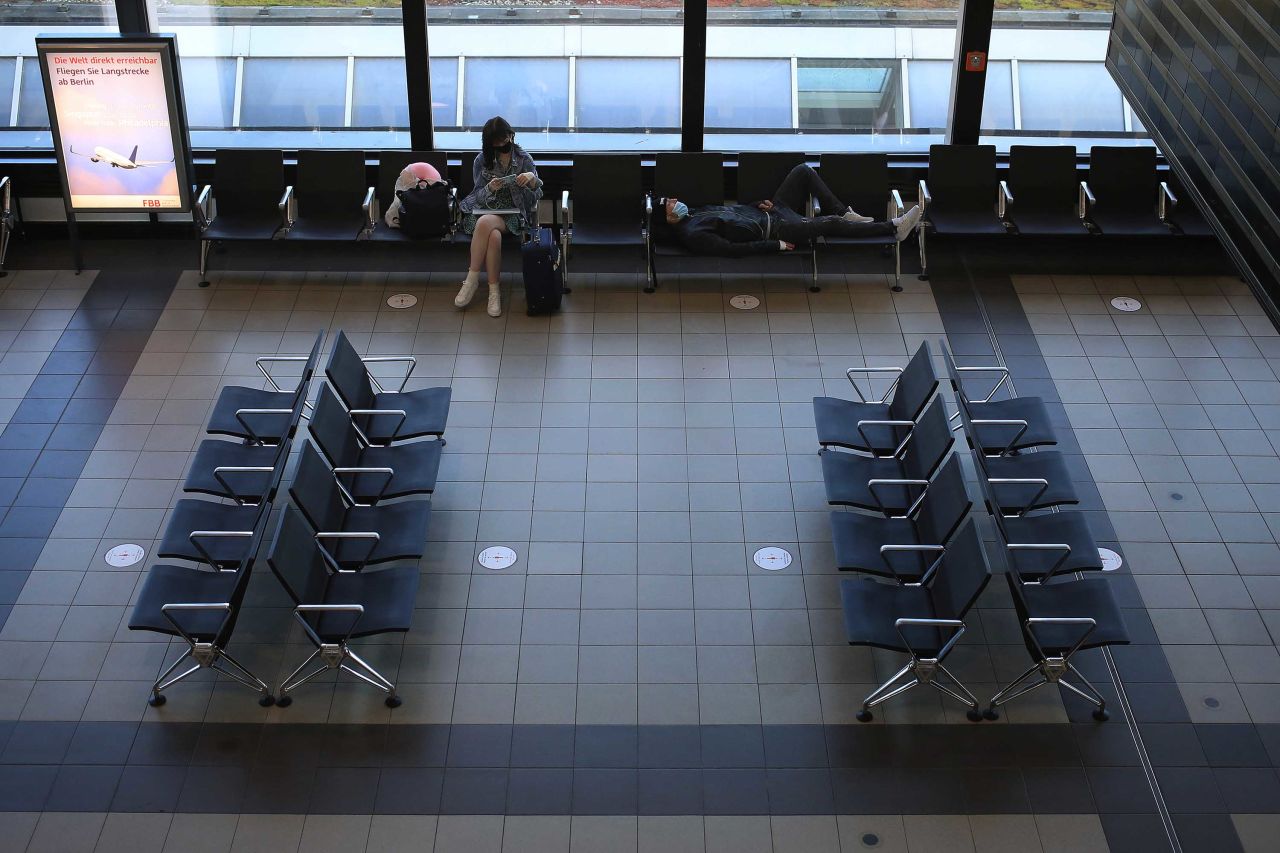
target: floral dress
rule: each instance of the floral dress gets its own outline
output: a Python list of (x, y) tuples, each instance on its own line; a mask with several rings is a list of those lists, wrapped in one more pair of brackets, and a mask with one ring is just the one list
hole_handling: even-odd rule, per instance
[[(468, 235), (473, 234), (478, 220), (487, 210), (508, 209), (522, 210), (524, 214), (507, 214), (503, 216), (508, 232), (517, 236), (523, 235), (541, 193), (542, 181), (536, 177), (536, 168), (528, 154), (517, 146), (505, 168), (497, 158), (492, 169), (484, 168), (482, 155), (477, 155), (473, 168), (475, 187), (472, 192), (460, 205), (462, 213), (462, 230)], [(489, 182), (495, 178), (513, 177), (526, 172), (534, 172), (535, 182), (527, 187), (519, 187), (512, 182), (503, 185), (496, 191), (489, 191), (487, 187)]]
[[(503, 185), (500, 189), (490, 194), (487, 206), (490, 209), (515, 209), (520, 208), (512, 192), (512, 185)], [(496, 160), (494, 169), (482, 171), (486, 185), (491, 179), (518, 175), (516, 159), (512, 157), (508, 163), (506, 169), (501, 168), (500, 161)], [(474, 233), (479, 216), (484, 215), (484, 209), (476, 207), (472, 212), (465, 214), (462, 224), (464, 232), (469, 235)], [(506, 214), (503, 218), (510, 233), (519, 236), (523, 229), (522, 217), (518, 214)]]

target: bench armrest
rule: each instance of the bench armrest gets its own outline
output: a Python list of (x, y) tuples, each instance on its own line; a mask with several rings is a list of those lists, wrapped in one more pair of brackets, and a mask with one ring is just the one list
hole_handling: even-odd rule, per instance
[(1179, 201), (1167, 182), (1160, 182), (1157, 197), (1157, 207), (1159, 219), (1163, 222), (1168, 223), (1170, 215), (1174, 212)]
[(1096, 198), (1085, 180), (1079, 183), (1078, 215), (1081, 220), (1086, 219), (1090, 210), (1096, 203)]
[(998, 214), (1001, 219), (1007, 219), (1008, 208), (1015, 202), (1006, 180), (1000, 180), (999, 185), (997, 204), (997, 208)]
[(232, 496), (241, 505), (245, 504), (240, 495), (225, 478), (223, 474), (234, 473), (273, 473), (276, 468), (268, 466), (220, 466), (214, 468), (213, 475), (226, 492)]
[(343, 491), (351, 504), (359, 506), (369, 506), (373, 503), (363, 504), (356, 500), (355, 495), (346, 488), (340, 479), (340, 475), (377, 474), (383, 475), (384, 479), (375, 500), (381, 499), (394, 476), (394, 469), (387, 467), (336, 467), (332, 469), (336, 482)]
[[(995, 456), (1005, 456), (1016, 444), (1026, 432), (1029, 426), (1028, 422), (1024, 419), (976, 419), (969, 422), (975, 426), (1016, 426), (1020, 428)], [(980, 452), (986, 452), (980, 447)]]
[(955, 645), (966, 630), (963, 621), (954, 619), (922, 618), (900, 618), (895, 621), (895, 627), (906, 648), (910, 649), (913, 657), (919, 658), (919, 654), (907, 639), (902, 629), (908, 627), (923, 627), (948, 628), (953, 630), (952, 636), (937, 650), (936, 655), (932, 660), (939, 661), (943, 659)]
[(906, 208), (900, 193), (897, 189), (890, 190), (886, 219), (890, 220), (905, 213)]
[(1034, 628), (1040, 625), (1075, 626), (1083, 629), (1081, 635), (1074, 645), (1061, 657), (1064, 661), (1070, 658), (1084, 643), (1096, 627), (1096, 620), (1089, 617), (1031, 617), (1025, 621), (1024, 628), (1027, 635), (1035, 645), (1042, 660), (1048, 658), (1035, 634)]
[(905, 486), (923, 486), (924, 488), (921, 493), (905, 511), (900, 517), (910, 517), (927, 491), (929, 481), (921, 479), (910, 479), (880, 478), (867, 481), (868, 490), (876, 502), (879, 509), (886, 517), (891, 517), (891, 510), (884, 506), (876, 489), (880, 486), (896, 485)]
[(284, 394), (284, 390), (269, 372), (264, 365), (273, 362), (307, 362), (311, 358), (308, 356), (260, 356), (255, 359), (255, 364), (259, 370), (271, 384), (274, 391)]
[[(1021, 511), (1008, 517), (1018, 517), (1024, 513), (1039, 500), (1049, 486), (1048, 480), (1041, 478), (988, 478), (987, 482), (993, 486), (1004, 485), (1038, 485), (1040, 488), (1030, 501), (1026, 503)], [(1003, 507), (997, 506), (994, 511), (1003, 514)]]
[[(868, 448), (873, 450), (873, 456), (879, 456), (874, 451), (870, 439), (864, 431), (864, 426), (873, 425), (897, 427), (899, 426), (914, 427), (915, 422), (909, 420), (867, 419), (856, 422), (858, 431)], [(909, 442), (911, 437), (909, 433), (894, 449), (890, 456), (896, 459)]]
[(299, 621), (310, 638), (318, 647), (325, 645), (305, 618), (307, 614), (314, 613), (318, 614), (333, 613), (349, 613), (354, 615), (343, 642), (350, 637), (364, 612), (364, 607), (359, 604), (300, 604), (295, 607), (295, 617)]
[[(231, 613), (232, 609), (230, 602), (218, 602), (214, 603), (169, 603), (162, 605), (161, 612), (165, 617), (191, 646), (196, 646), (196, 642), (174, 614), (178, 614), (196, 611), (222, 611), (226, 614), (222, 623), (224, 627)], [(214, 635), (222, 633), (222, 626)]]
[(277, 205), (283, 229), (287, 230), (291, 228), (296, 217), (295, 206), (294, 187), (289, 184), (285, 189)]
[(293, 409), (251, 408), (243, 408), (236, 410), (235, 415), (236, 419), (247, 431), (254, 442), (262, 443), (262, 439), (249, 423), (245, 419), (243, 415), (292, 414)]
[[(1070, 555), (1071, 551), (1069, 544), (1063, 543), (1006, 543), (1007, 550), (1015, 554), (1020, 551), (1033, 551), (1037, 552), (1052, 551), (1062, 551), (1061, 555), (1051, 568), (1042, 577), (1040, 581), (1036, 582), (1021, 581), (1024, 583), (1044, 583), (1050, 580), (1060, 569)], [(1021, 571), (1017, 568), (1015, 559), (1011, 556), (1010, 564), (1021, 580)]]
[(207, 184), (201, 190), (197, 197), (193, 213), (198, 228), (203, 231), (213, 222), (213, 186)]
[(211, 539), (252, 538), (254, 532), (250, 530), (246, 531), (227, 531), (198, 530), (190, 532), (188, 538), (191, 543), (200, 553), (207, 564), (219, 571), (223, 570), (207, 549), (200, 541), (204, 539)]
[[(409, 355), (403, 356), (365, 356), (360, 359), (365, 365), (383, 363), (407, 363), (409, 367), (402, 379), (397, 392), (403, 392), (408, 380), (416, 368), (416, 357)], [(385, 393), (385, 389), (371, 371), (365, 370), (378, 393)]]
[[(880, 555), (883, 562), (890, 570), (900, 585), (913, 586), (925, 585), (932, 576), (946, 550), (943, 545), (915, 544), (916, 545), (906, 544), (904, 545), (885, 545), (880, 547)], [(913, 583), (904, 583), (896, 568), (888, 555), (894, 553), (933, 553), (937, 555), (918, 581)]]
[[(883, 404), (896, 388), (904, 369), (900, 367), (852, 367), (845, 370), (846, 377), (858, 394), (860, 402), (879, 404)], [(872, 400), (866, 398), (853, 378), (853, 373), (893, 373), (897, 374), (892, 382), (881, 398)]]
[[(380, 540), (380, 534), (373, 531), (349, 532), (317, 532), (314, 537), (322, 556), (333, 571), (338, 572), (344, 572), (357, 571), (365, 566), (368, 559), (372, 554)], [(371, 543), (368, 551), (355, 569), (346, 569), (342, 568), (336, 558), (323, 544), (323, 540), (369, 540)]]
[[(971, 402), (985, 403), (990, 402), (998, 390), (1010, 381), (1010, 370), (1004, 365), (992, 365), (990, 366), (955, 366), (956, 373), (1000, 373), (1000, 378), (987, 394), (986, 396), (979, 400), (972, 400)], [(958, 388), (957, 391), (963, 393), (963, 388)]]
[(362, 203), (362, 210), (364, 214), (366, 226), (366, 231), (372, 231), (375, 227), (379, 213), (375, 187), (368, 187)]
[(353, 409), (348, 412), (352, 415), (378, 416), (393, 415), (399, 417), (391, 436), (385, 444), (379, 445), (371, 440), (369, 436), (352, 420), (352, 424), (355, 429), (360, 440), (367, 446), (387, 446), (392, 442), (407, 417), (407, 411), (400, 409)]

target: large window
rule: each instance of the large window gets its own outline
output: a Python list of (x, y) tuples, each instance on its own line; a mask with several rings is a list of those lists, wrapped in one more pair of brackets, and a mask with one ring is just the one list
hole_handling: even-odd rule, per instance
[(458, 114), (458, 68), (459, 62), (457, 58), (431, 57), (430, 62), (432, 105), (432, 116), (434, 125), (437, 129), (448, 128), (455, 128), (460, 125), (460, 118)]
[[(774, 0), (766, 3), (745, 3), (728, 8), (714, 3), (708, 13), (705, 121), (707, 150), (799, 150), (808, 152), (874, 150), (918, 151), (943, 138), (959, 0), (883, 0), (879, 2), (828, 2), (824, 0)], [(908, 97), (909, 64), (919, 61), (938, 64), (929, 96), (942, 106), (943, 123), (935, 122), (936, 107), (921, 124)]]
[(437, 148), (474, 151), (478, 144), (478, 131), (489, 118), (500, 114), (518, 130), (520, 143), (530, 150), (656, 150), (677, 148), (680, 140), (682, 21), (679, 0), (605, 0), (587, 5), (556, 0), (533, 0), (497, 9), (488, 4), (432, 3), (428, 9), (429, 42), (433, 57), (431, 71), (448, 74), (445, 91), (455, 100), (447, 100), (435, 78), (432, 83)]
[(637, 129), (647, 133), (664, 130), (673, 132), (680, 127), (680, 61), (676, 58), (585, 57), (577, 59), (576, 90), (576, 127), (584, 129), (593, 128), (622, 130)]
[(784, 59), (770, 59), (708, 58), (706, 72), (706, 88), (705, 123), (708, 130), (729, 129), (770, 129), (791, 127), (792, 114), (791, 62)]
[[(946, 128), (952, 88), (952, 62), (940, 60), (913, 60), (908, 63), (910, 106), (910, 126), (940, 132)], [(1013, 128), (1013, 92), (1011, 76), (1011, 63), (1007, 61), (992, 61), (987, 65), (981, 128)]]
[[(945, 138), (953, 83), (958, 0), (711, 0), (707, 21), (703, 125), (706, 150), (921, 151)], [(474, 150), (481, 125), (496, 114), (508, 118), (529, 150), (669, 150), (679, 147), (685, 115), (681, 92), (693, 58), (683, 56), (683, 0), (425, 0), (428, 12), (432, 119), (438, 149)], [(159, 30), (177, 32), (194, 146), (408, 147), (409, 107), (406, 62), (400, 0), (178, 0), (152, 3)], [(1003, 150), (1015, 142), (1055, 141), (1087, 147), (1101, 139), (1150, 144), (1103, 65), (1114, 0), (997, 0), (980, 129)], [(61, 28), (114, 30), (114, 5), (90, 0), (23, 0), (0, 17), (0, 141), (14, 147), (50, 145), (40, 71), (32, 59), (34, 34)]]
[[(1115, 0), (1043, 0), (1033, 5), (1045, 8), (1033, 14), (1023, 0), (997, 0), (990, 56), (1011, 68), (1009, 89), (1013, 100), (1013, 113), (997, 116), (984, 110), (982, 133), (1003, 150), (1011, 144), (1042, 142), (1075, 145), (1084, 151), (1094, 144), (1130, 140), (1135, 144), (1150, 144), (1142, 127), (1134, 119), (1104, 63)], [(1034, 15), (1043, 20), (1043, 25), (1031, 23)]]
[(811, 59), (802, 58), (797, 60), (796, 77), (796, 91), (799, 129), (836, 130), (880, 131), (903, 126), (900, 63), (890, 60)]
[(468, 59), (465, 68), (464, 105), (464, 125), (473, 128), (482, 127), (489, 118), (500, 114), (516, 129), (551, 131), (569, 127), (569, 60), (565, 58), (484, 58)]
[[(391, 148), (408, 145), (408, 109), (400, 6), (395, 0), (271, 0), (204, 0), (154, 4), (158, 30), (177, 32), (189, 122), (195, 147), (242, 146)], [(255, 14), (244, 14), (246, 4), (258, 8)]]

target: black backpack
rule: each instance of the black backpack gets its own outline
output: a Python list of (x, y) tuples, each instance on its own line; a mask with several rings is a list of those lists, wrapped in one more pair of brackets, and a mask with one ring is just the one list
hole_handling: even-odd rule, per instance
[(448, 182), (429, 183), (420, 180), (415, 187), (397, 191), (396, 195), (400, 202), (399, 221), (400, 229), (410, 237), (420, 238), (441, 237), (446, 234), (453, 220), (453, 201)]

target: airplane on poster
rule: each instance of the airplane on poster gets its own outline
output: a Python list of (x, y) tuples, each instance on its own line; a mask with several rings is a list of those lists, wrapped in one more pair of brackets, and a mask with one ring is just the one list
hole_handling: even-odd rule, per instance
[(74, 147), (70, 147), (70, 153), (77, 156), (86, 157), (93, 163), (105, 162), (116, 168), (131, 170), (172, 164), (175, 160), (163, 161), (141, 161), (137, 160), (138, 146), (134, 146), (132, 153), (127, 157), (102, 146), (94, 147), (92, 155), (74, 151)]

